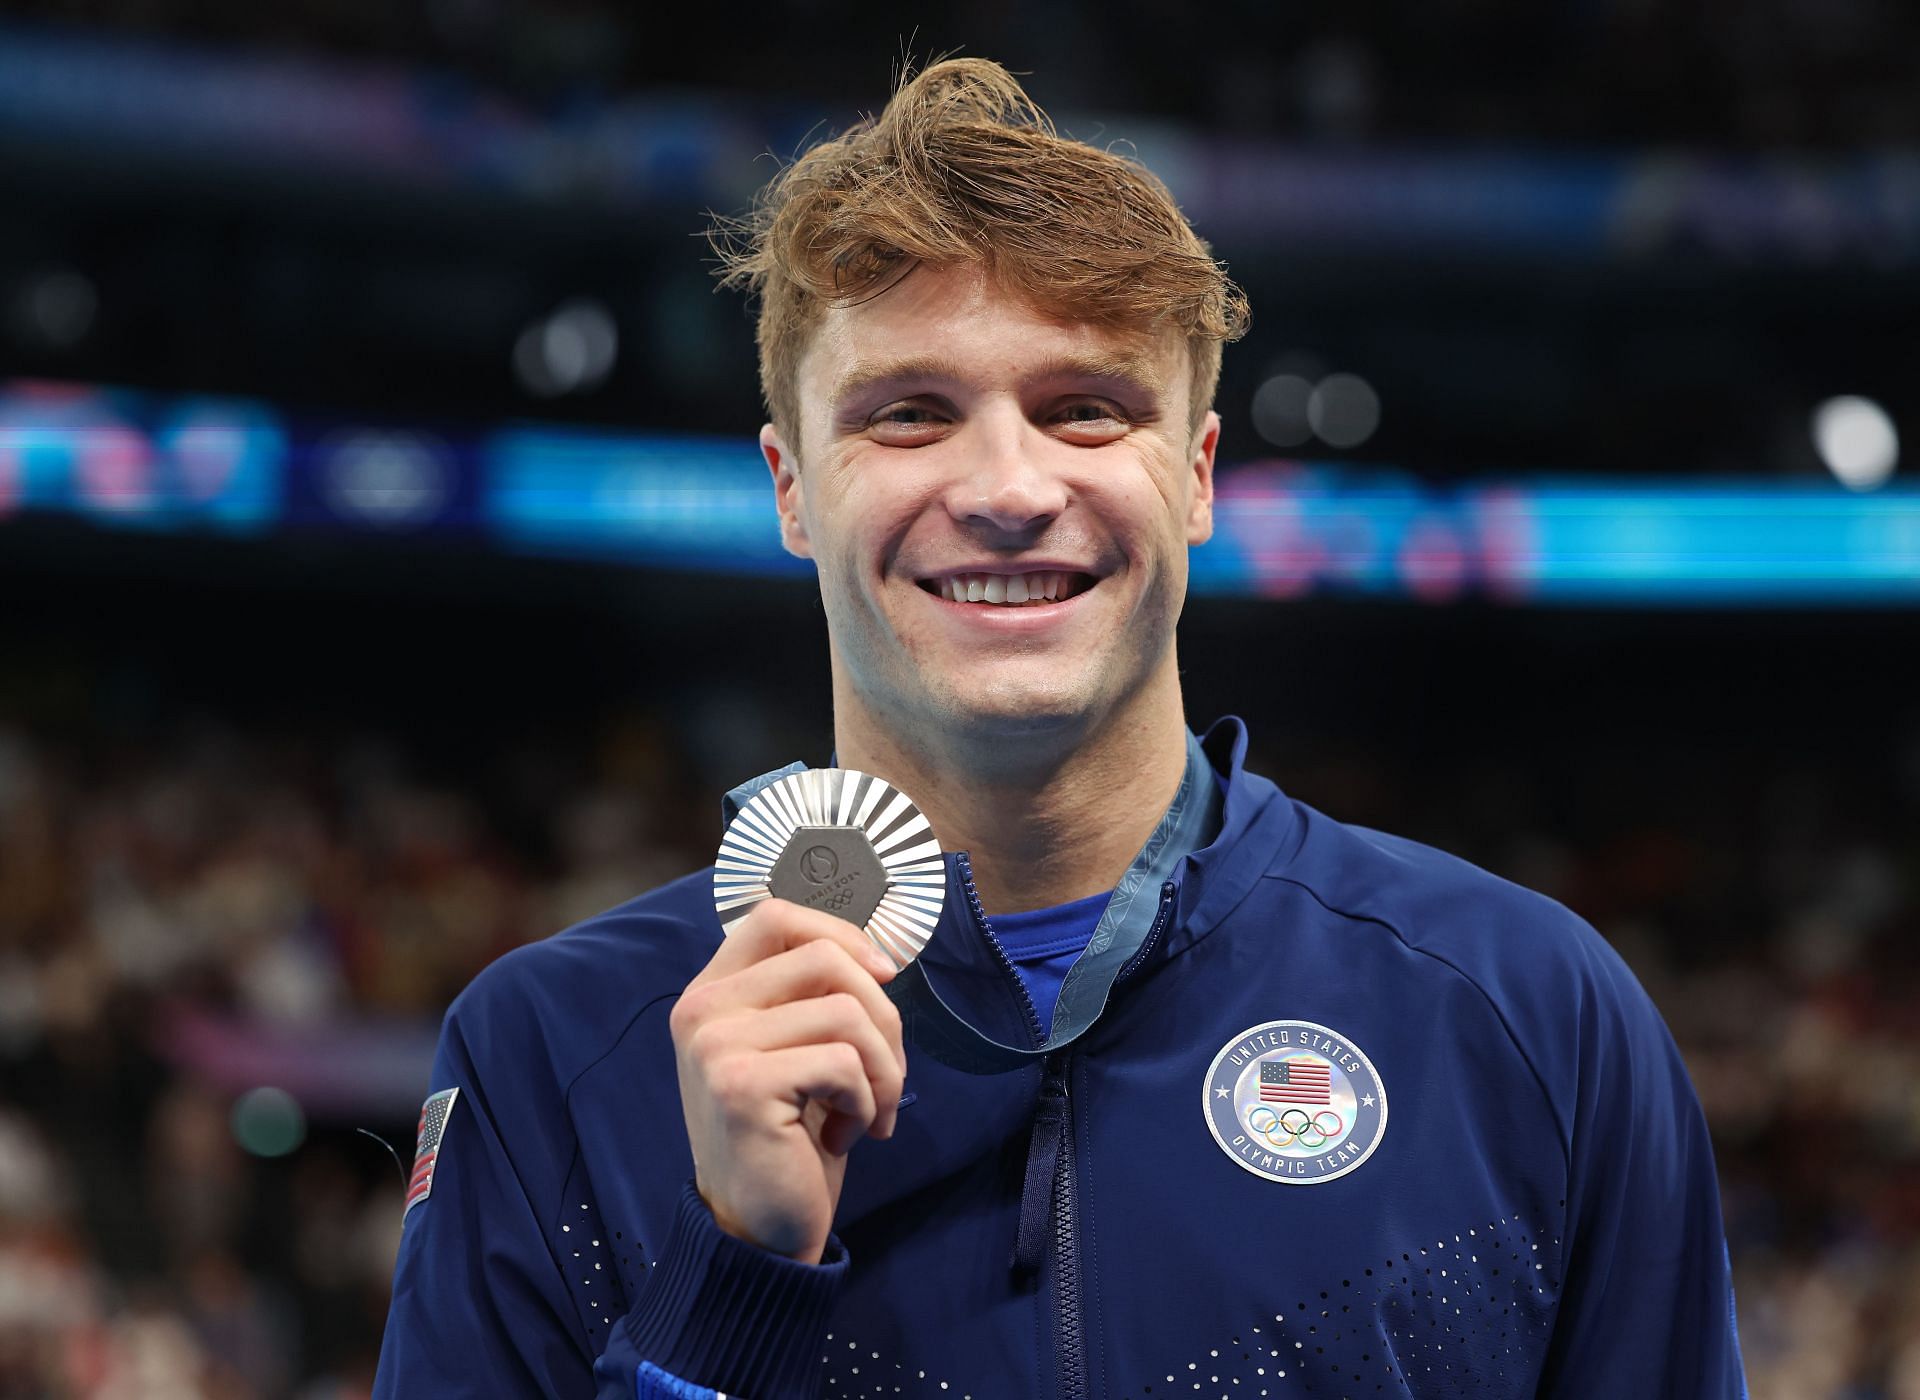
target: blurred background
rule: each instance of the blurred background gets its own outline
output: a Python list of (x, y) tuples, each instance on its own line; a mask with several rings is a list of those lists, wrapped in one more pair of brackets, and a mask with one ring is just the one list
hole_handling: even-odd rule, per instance
[(959, 0), (916, 29), (891, 5), (813, 0), (696, 37), (611, 1), (50, 0), (0, 5), (0, 1397), (355, 1397), (369, 1389), (398, 1229), (405, 1159), (443, 1008), (488, 959), (710, 860), (726, 786), (830, 746), (823, 622), (806, 574), (779, 553), (753, 433), (760, 421), (748, 309), (710, 290), (706, 211), (733, 212), (810, 137), (884, 104), (898, 59), (958, 48), (1007, 62), (1071, 135), (1127, 144), (1161, 175), (1252, 296), (1254, 331), (1226, 354), (1219, 538), (1198, 553), (1181, 649), (1192, 721), (1244, 714), (1262, 771), (1327, 812), (1434, 843), (1570, 903), (1627, 956), (1679, 1039), (1715, 1131), (1752, 1393), (1764, 1400), (1920, 1400), (1920, 706), (1899, 676), (1920, 642), (1920, 494), (1901, 447), (1920, 436), (1920, 12), (1891, 0), (1431, 0), (1418, 7)]

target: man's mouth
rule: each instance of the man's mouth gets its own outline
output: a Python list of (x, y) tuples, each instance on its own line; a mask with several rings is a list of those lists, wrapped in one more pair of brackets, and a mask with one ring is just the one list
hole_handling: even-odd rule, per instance
[(976, 603), (1007, 607), (1032, 606), (1063, 601), (1091, 588), (1097, 581), (1091, 574), (1071, 571), (1036, 571), (1016, 574), (973, 572), (921, 580), (920, 587), (938, 597), (957, 603)]

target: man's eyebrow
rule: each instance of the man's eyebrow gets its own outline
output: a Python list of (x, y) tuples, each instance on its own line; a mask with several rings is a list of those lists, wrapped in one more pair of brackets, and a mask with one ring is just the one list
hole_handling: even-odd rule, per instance
[(907, 381), (940, 382), (958, 382), (966, 377), (957, 362), (941, 355), (918, 355), (890, 361), (855, 362), (834, 386), (829, 397), (829, 404), (836, 408), (877, 388)]
[[(1110, 352), (1056, 355), (1039, 362), (1021, 377), (1025, 384), (1064, 380), (1091, 380), (1112, 383), (1150, 397), (1158, 397), (1163, 389), (1163, 375), (1157, 357), (1144, 351), (1117, 350)], [(948, 357), (929, 353), (890, 361), (856, 362), (836, 384), (828, 402), (836, 409), (879, 388), (911, 382), (934, 383), (963, 383), (969, 376), (959, 363)]]
[(1162, 391), (1164, 376), (1158, 356), (1142, 350), (1119, 350), (1052, 357), (1036, 366), (1025, 376), (1028, 382), (1075, 379), (1105, 381), (1156, 397)]

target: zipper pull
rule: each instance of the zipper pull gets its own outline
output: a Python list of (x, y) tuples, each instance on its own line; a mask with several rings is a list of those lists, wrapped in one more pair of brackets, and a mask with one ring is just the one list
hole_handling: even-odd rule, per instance
[(1043, 1078), (1027, 1155), (1017, 1232), (1011, 1266), (1016, 1275), (1027, 1276), (1039, 1270), (1048, 1241), (1054, 1183), (1068, 1114), (1068, 1085), (1064, 1062), (1050, 1058), (1044, 1062)]
[(1139, 947), (1120, 970), (1115, 979), (1115, 984), (1125, 981), (1135, 974), (1153, 951), (1164, 934), (1175, 903), (1179, 886), (1171, 879), (1163, 884), (1159, 903), (1153, 924)]

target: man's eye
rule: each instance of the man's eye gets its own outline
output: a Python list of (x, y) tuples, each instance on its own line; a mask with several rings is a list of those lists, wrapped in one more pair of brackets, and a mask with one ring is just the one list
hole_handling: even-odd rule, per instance
[(1082, 401), (1067, 405), (1060, 410), (1060, 417), (1071, 424), (1090, 424), (1125, 423), (1124, 415), (1113, 405), (1099, 401)]
[(900, 423), (911, 426), (929, 423), (936, 421), (936, 415), (929, 408), (913, 405), (896, 405), (882, 410), (873, 421), (877, 423)]

